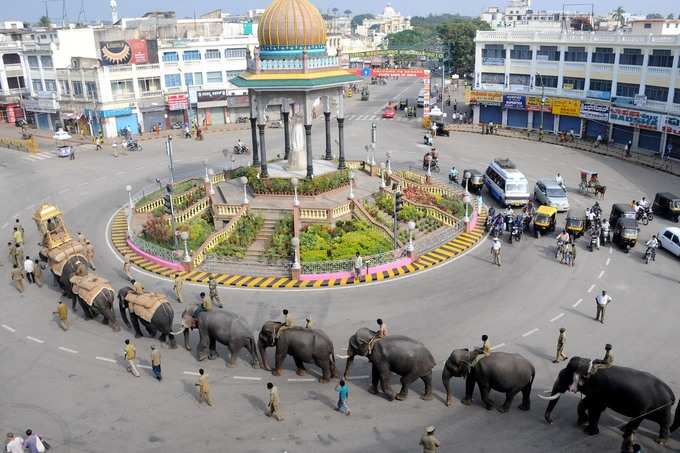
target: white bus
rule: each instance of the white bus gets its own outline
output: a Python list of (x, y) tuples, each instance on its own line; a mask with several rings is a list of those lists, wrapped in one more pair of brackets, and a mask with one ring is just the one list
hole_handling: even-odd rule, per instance
[(492, 197), (496, 199), (503, 206), (522, 206), (528, 203), (530, 196), (527, 178), (518, 170), (513, 162), (509, 158), (503, 159), (494, 159), (488, 167), (485, 174), (485, 183)]

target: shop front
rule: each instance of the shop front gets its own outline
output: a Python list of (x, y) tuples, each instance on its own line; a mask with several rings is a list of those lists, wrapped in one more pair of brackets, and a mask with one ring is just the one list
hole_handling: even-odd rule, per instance
[(503, 113), (503, 94), (500, 92), (492, 92), (473, 90), (468, 90), (465, 94), (465, 100), (467, 104), (478, 106), (479, 114), (479, 118), (478, 122), (484, 124), (493, 123), (498, 125), (502, 125)]
[(28, 99), (24, 100), (24, 106), (28, 117), (33, 119), (33, 122), (37, 128), (45, 130), (54, 130), (62, 125), (57, 113), (60, 107), (55, 96), (51, 95), (49, 96), (44, 96), (32, 99)]
[(680, 116), (666, 115), (663, 131), (667, 134), (667, 143), (665, 152), (668, 152), (668, 145), (670, 145), (670, 153), (667, 157), (676, 159), (680, 159)]
[(602, 102), (584, 101), (581, 104), (580, 115), (583, 120), (583, 135), (588, 138), (595, 139), (599, 136), (603, 138), (608, 138), (609, 126), (609, 112), (610, 104)]
[[(629, 141), (639, 148), (655, 153), (660, 152), (662, 140), (662, 127), (664, 123), (665, 116), (659, 113), (640, 111), (622, 107), (612, 106), (610, 110), (610, 121), (613, 125), (613, 139), (615, 143), (625, 144)], [(639, 137), (636, 145), (634, 138), (635, 134), (635, 129), (639, 129)]]
[(246, 95), (230, 95), (227, 99), (227, 103), (228, 109), (227, 113), (229, 122), (236, 123), (239, 117), (249, 117), (250, 111), (250, 106), (249, 97)]
[(533, 111), (532, 129), (541, 130), (541, 126), (544, 133), (554, 133), (555, 119), (552, 113), (552, 103), (553, 99), (548, 97), (545, 98), (545, 102), (542, 102), (540, 97), (532, 96), (526, 96), (526, 109), (529, 111)]
[(189, 96), (185, 93), (176, 94), (168, 95), (166, 99), (167, 107), (167, 116), (170, 127), (176, 124), (189, 124)]
[(154, 126), (160, 126), (161, 130), (166, 128), (166, 118), (165, 120), (166, 111), (165, 98), (160, 97), (149, 100), (144, 100), (137, 103), (142, 116), (142, 123), (143, 131), (149, 133), (154, 130)]
[(0, 121), (5, 122), (10, 124), (14, 124), (18, 119), (26, 118), (26, 117), (19, 103), (0, 103)]
[(575, 99), (557, 98), (552, 99), (552, 114), (559, 116), (558, 127), (558, 132), (568, 133), (572, 133), (577, 136), (581, 136), (581, 120), (580, 116), (581, 108), (581, 102)]
[(228, 98), (226, 90), (212, 90), (208, 91), (197, 91), (197, 100), (198, 118), (199, 124), (203, 126), (222, 125), (226, 123), (227, 114)]
[(131, 107), (121, 107), (123, 108), (118, 108), (103, 110), (99, 113), (102, 120), (106, 137), (111, 138), (121, 135), (124, 129), (129, 129), (133, 134), (138, 132), (138, 125), (139, 127), (137, 111), (132, 109)]
[(507, 111), (507, 127), (512, 128), (519, 128), (526, 129), (528, 126), (528, 113), (526, 110), (526, 97), (522, 95), (503, 95), (503, 106)]

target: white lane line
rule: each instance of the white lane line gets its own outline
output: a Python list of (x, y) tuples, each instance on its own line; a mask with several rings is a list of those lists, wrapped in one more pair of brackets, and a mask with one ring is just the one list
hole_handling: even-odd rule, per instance
[(2, 328), (3, 328), (8, 331), (13, 333), (17, 330), (7, 325), (3, 324), (2, 323)]
[(550, 320), (551, 323), (556, 321), (563, 317), (565, 314), (563, 313), (561, 313), (551, 319)]
[(592, 284), (589, 288), (587, 292), (590, 293), (593, 291), (596, 285), (594, 284)]
[(491, 347), (491, 351), (492, 350), (498, 349), (506, 345), (505, 343), (501, 343)]
[(598, 279), (601, 279), (605, 273), (605, 271), (603, 270), (601, 270), (598, 276)]
[(234, 379), (247, 380), (259, 381), (263, 378), (259, 377), (243, 376), (233, 376)]
[(98, 360), (112, 363), (116, 363), (116, 360), (104, 357), (96, 356), (95, 359)]
[(612, 259), (608, 258), (606, 261), (606, 264), (604, 265), (608, 266), (610, 264), (610, 260)]
[(312, 378), (288, 378), (290, 379), (286, 379), (290, 382), (312, 382), (316, 380)]
[(371, 376), (365, 375), (358, 375), (360, 376), (355, 376), (349, 377), (349, 380), (356, 380), (363, 379), (367, 379)]
[(0, 229), (4, 229), (8, 227), (8, 223), (6, 223), (8, 222), (4, 223)]
[(45, 341), (31, 336), (26, 336), (26, 339), (41, 344), (45, 343), (43, 342)]
[(611, 247), (610, 247), (609, 252), (610, 256), (613, 252), (613, 248)]
[(183, 371), (183, 374), (188, 375), (196, 376), (200, 376), (201, 375), (197, 372), (189, 371)]
[(582, 298), (578, 300), (571, 306), (575, 308), (576, 307), (584, 300)]
[(137, 365), (139, 368), (146, 369), (152, 369), (152, 366), (146, 365), (142, 365), (141, 364)]
[(64, 188), (66, 189), (63, 189), (57, 192), (58, 194), (62, 194), (66, 193), (71, 190), (68, 188)]
[(78, 186), (78, 187), (82, 187), (87, 185), (90, 183), (86, 182), (82, 182), (84, 183), (80, 183)]
[(118, 171), (120, 172), (116, 172), (115, 175), (123, 175), (127, 173), (124, 171)]
[(531, 330), (522, 334), (522, 337), (527, 337), (539, 331), (539, 329), (537, 328), (535, 328)]
[(342, 359), (346, 359), (350, 356), (346, 355), (336, 354), (336, 357)]
[(78, 354), (78, 351), (68, 348), (60, 346), (58, 349), (64, 352), (70, 353), (73, 354)]

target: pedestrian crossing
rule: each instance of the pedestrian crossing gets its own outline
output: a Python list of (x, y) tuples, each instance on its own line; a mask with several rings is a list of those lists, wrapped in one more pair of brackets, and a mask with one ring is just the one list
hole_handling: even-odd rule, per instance
[(22, 157), (23, 160), (32, 161), (37, 161), (54, 158), (57, 157), (56, 154), (49, 152), (43, 151), (33, 154), (31, 153), (26, 155)]
[(396, 116), (395, 118), (383, 118), (381, 114), (350, 114), (345, 116), (345, 121), (365, 121), (369, 122), (380, 121), (410, 122), (422, 120), (420, 118)]

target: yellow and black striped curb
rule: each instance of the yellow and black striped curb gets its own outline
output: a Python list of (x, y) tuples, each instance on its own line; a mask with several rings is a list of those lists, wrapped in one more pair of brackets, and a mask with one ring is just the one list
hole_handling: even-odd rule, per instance
[[(452, 240), (419, 257), (410, 264), (378, 273), (368, 274), (359, 279), (349, 278), (322, 280), (298, 280), (287, 277), (271, 277), (215, 273), (198, 270), (182, 273), (186, 281), (198, 283), (207, 283), (210, 275), (214, 275), (217, 283), (224, 286), (247, 288), (323, 288), (340, 287), (387, 280), (427, 269), (463, 254), (477, 244), (484, 237), (484, 224), (486, 217), (486, 212), (478, 217), (477, 225), (471, 232), (462, 233)], [(127, 220), (125, 212), (122, 208), (115, 214), (110, 232), (113, 245), (122, 256), (130, 254), (132, 263), (142, 269), (172, 279), (178, 272), (152, 262), (135, 253), (127, 244)]]

